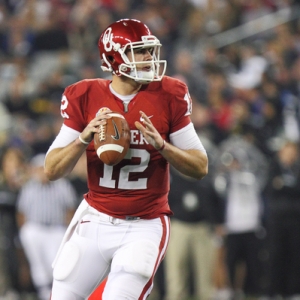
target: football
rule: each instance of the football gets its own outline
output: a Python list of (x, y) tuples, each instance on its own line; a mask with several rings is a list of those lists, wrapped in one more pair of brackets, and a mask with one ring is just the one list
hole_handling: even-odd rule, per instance
[(100, 127), (100, 132), (94, 134), (94, 147), (97, 154), (100, 159), (103, 163), (108, 165), (113, 166), (119, 163), (125, 156), (127, 152), (130, 145), (130, 129), (128, 124), (124, 116), (116, 112), (112, 112), (108, 114), (112, 117), (107, 120), (107, 124)]

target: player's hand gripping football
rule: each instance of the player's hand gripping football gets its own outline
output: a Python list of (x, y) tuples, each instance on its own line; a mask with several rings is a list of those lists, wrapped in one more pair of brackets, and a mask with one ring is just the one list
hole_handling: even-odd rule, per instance
[(105, 110), (96, 114), (98, 115), (93, 119), (90, 122), (82, 132), (81, 131), (80, 138), (87, 143), (89, 143), (93, 140), (94, 134), (95, 133), (100, 131), (100, 125), (105, 125), (106, 123), (106, 119), (112, 118), (110, 117), (112, 116), (108, 115), (111, 111), (109, 110)]
[(142, 122), (143, 124), (137, 121), (135, 123), (136, 128), (141, 132), (149, 144), (151, 144), (156, 150), (160, 150), (163, 149), (165, 141), (164, 140), (154, 126), (151, 121), (143, 111), (140, 111), (141, 119), (143, 120)]

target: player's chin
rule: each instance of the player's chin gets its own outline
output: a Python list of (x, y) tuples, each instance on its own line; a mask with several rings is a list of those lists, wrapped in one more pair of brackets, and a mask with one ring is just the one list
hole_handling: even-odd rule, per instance
[(153, 72), (152, 68), (145, 67), (140, 70), (137, 71), (137, 78), (135, 79), (138, 83), (143, 84), (143, 85), (148, 84), (154, 80), (154, 70)]

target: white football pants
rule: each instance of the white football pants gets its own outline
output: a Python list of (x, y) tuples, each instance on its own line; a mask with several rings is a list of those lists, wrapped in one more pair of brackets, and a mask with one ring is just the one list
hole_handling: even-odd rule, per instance
[[(84, 200), (80, 206), (88, 206), (85, 213), (75, 214), (74, 218), (79, 220), (72, 220), (71, 224), (77, 223), (76, 227), (69, 240), (65, 241), (59, 252), (54, 264), (53, 277), (52, 300), (85, 300), (108, 275), (108, 279), (103, 294), (103, 300), (139, 300), (146, 299), (153, 287), (153, 278), (156, 271), (165, 254), (169, 238), (169, 217), (165, 216), (150, 220), (126, 220), (113, 218), (92, 208)], [(77, 209), (82, 211), (82, 207)]]

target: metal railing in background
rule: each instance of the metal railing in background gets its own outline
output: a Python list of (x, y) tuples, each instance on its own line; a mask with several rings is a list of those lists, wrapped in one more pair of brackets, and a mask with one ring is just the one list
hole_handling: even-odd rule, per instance
[(270, 29), (298, 18), (300, 19), (300, 7), (296, 5), (281, 9), (275, 12), (256, 19), (234, 28), (217, 34), (211, 37), (208, 41), (209, 44), (214, 45), (214, 47), (219, 48), (229, 45), (255, 35), (263, 32)]

